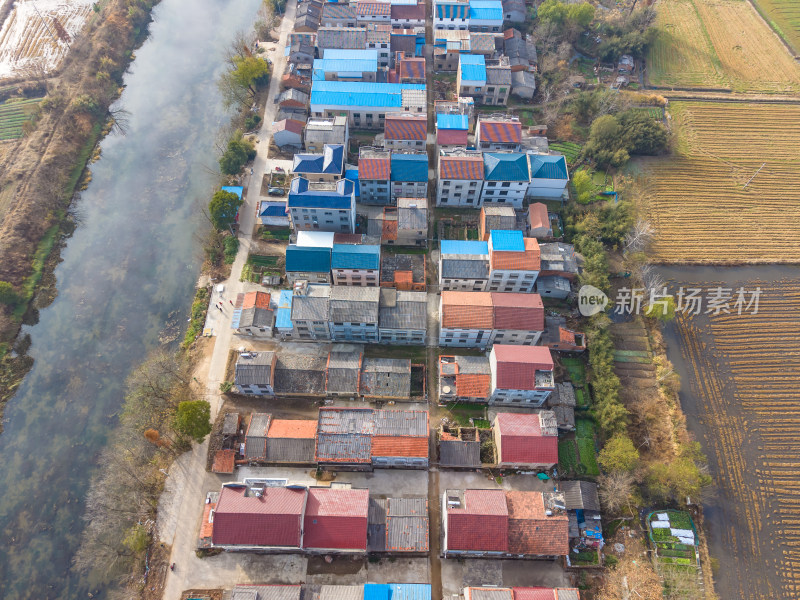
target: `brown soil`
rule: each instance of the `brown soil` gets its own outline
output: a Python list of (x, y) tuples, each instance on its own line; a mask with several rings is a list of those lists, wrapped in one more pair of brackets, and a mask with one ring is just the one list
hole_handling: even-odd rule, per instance
[(183, 592), (181, 596), (181, 600), (187, 600), (195, 598), (200, 598), (212, 600), (222, 600), (224, 592), (224, 590), (189, 589)]
[(171, 548), (161, 544), (155, 544), (150, 548), (149, 570), (145, 584), (140, 595), (141, 600), (160, 600), (163, 596), (164, 587), (169, 566), (169, 560)]

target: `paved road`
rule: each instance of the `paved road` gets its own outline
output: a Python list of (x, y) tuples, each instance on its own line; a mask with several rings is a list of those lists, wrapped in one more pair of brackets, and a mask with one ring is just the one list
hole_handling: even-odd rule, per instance
[[(159, 534), (162, 542), (172, 545), (170, 561), (177, 564), (175, 572), (168, 572), (164, 595), (165, 600), (178, 600), (183, 590), (194, 587), (203, 580), (201, 574), (208, 568), (194, 553), (205, 493), (214, 487), (219, 487), (220, 478), (205, 471), (208, 440), (178, 459), (171, 469), (166, 492), (159, 506)], [(294, 24), (297, 0), (289, 0), (281, 26), (277, 50), (269, 56), (273, 62), (273, 71), (270, 83), (267, 104), (257, 146), (258, 154), (253, 165), (254, 172), (240, 214), (240, 246), (228, 281), (224, 281), (226, 298), (233, 298), (246, 288), (239, 278), (250, 250), (262, 176), (273, 166), (267, 158), (272, 126), (278, 108), (270, 101), (278, 93), (280, 81), (286, 67), (286, 58), (281, 51)], [(217, 327), (215, 344), (206, 378), (206, 397), (212, 405), (212, 421), (221, 406), (219, 387), (224, 377), (229, 349), (237, 343), (229, 326), (232, 310), (224, 310), (224, 321)]]

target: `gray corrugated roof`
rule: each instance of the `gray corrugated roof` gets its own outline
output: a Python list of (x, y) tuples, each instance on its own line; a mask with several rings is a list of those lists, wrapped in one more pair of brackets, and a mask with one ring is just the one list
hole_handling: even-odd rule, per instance
[(557, 596), (558, 600), (580, 600), (578, 589), (570, 588), (568, 589), (557, 589)]
[(383, 552), (386, 548), (386, 520), (387, 500), (370, 498), (369, 502), (368, 517), (368, 550), (372, 552)]
[(407, 359), (365, 358), (363, 364), (360, 387), (362, 394), (370, 396), (398, 398), (406, 398), (410, 396), (411, 373), (411, 361)]
[(279, 394), (324, 394), (325, 388), (325, 376), (327, 361), (327, 357), (323, 356), (279, 353), (277, 357), (274, 388), (275, 392)]
[(380, 328), (399, 329), (426, 329), (427, 323), (427, 296), (425, 292), (397, 291), (396, 300), (392, 306), (381, 306), (379, 313), (379, 324)]
[(426, 498), (422, 497), (402, 498), (389, 498), (387, 502), (387, 516), (393, 517), (406, 516), (427, 516), (428, 512), (428, 503)]
[(322, 585), (319, 594), (319, 600), (363, 600), (363, 585)]
[(478, 467), (481, 465), (480, 454), (480, 442), (470, 442), (450, 440), (440, 440), (439, 445), (439, 464), (443, 466), (456, 467)]
[(270, 351), (259, 352), (254, 356), (250, 358), (243, 358), (240, 356), (237, 360), (235, 368), (235, 383), (238, 385), (265, 385), (269, 384), (271, 377), (271, 371), (273, 358), (275, 353)]
[(335, 286), (331, 292), (329, 320), (335, 323), (378, 323), (378, 318), (380, 289), (376, 287), (365, 287)]
[[(414, 199), (410, 202), (405, 203), (407, 206), (401, 206), (398, 200), (398, 230), (427, 230), (427, 201), (424, 199)], [(415, 203), (417, 206), (412, 207)]]
[(372, 357), (368, 357), (363, 359), (363, 372), (367, 373), (370, 372), (397, 373), (403, 374), (410, 373), (411, 367), (411, 359), (405, 359), (381, 358)]
[(488, 356), (456, 356), (455, 359), (458, 366), (458, 370), (460, 374), (491, 374), (490, 362)]
[(327, 321), (329, 312), (329, 299), (327, 295), (296, 295), (292, 297), (291, 318), (292, 321), (304, 320), (317, 321)]
[(557, 383), (553, 392), (548, 399), (548, 403), (551, 408), (559, 405), (572, 407), (576, 406), (576, 400), (574, 390), (574, 388), (570, 382), (565, 382), (563, 383)]
[(429, 548), (428, 536), (429, 526), (428, 514), (424, 516), (407, 516), (397, 517), (387, 516), (386, 529), (386, 551), (426, 552)]
[(270, 309), (256, 307), (252, 307), (247, 309), (242, 309), (239, 325), (240, 328), (245, 327), (270, 327), (272, 324), (273, 311)]
[(240, 422), (240, 417), (239, 413), (233, 412), (225, 413), (222, 429), (222, 435), (234, 435), (238, 434)]
[(246, 431), (245, 448), (245, 458), (253, 460), (263, 460), (266, 456), (266, 438), (269, 428), (271, 420), (271, 415), (267, 413), (252, 413), (249, 425)]
[(486, 67), (486, 85), (511, 85), (511, 72), (510, 67), (500, 67), (494, 68)]
[(375, 432), (373, 409), (338, 409), (322, 408), (319, 410), (318, 427), (318, 433), (341, 434), (360, 434), (371, 435)]
[(404, 254), (384, 253), (381, 258), (381, 281), (390, 282), (395, 281), (395, 271), (412, 271), (412, 282), (424, 283), (425, 269), (425, 256), (418, 254)]
[(360, 368), (361, 352), (331, 352), (328, 365), (326, 391), (328, 393), (343, 393), (358, 394), (358, 384), (360, 373)]
[(343, 462), (354, 461), (368, 463), (371, 458), (371, 436), (358, 434), (325, 434), (319, 433), (317, 440), (316, 451), (317, 459), (322, 462), (330, 461)]
[(557, 488), (564, 493), (565, 503), (567, 510), (577, 510), (581, 509), (585, 510), (600, 511), (600, 506), (596, 483), (584, 481), (560, 481)]
[(552, 407), (552, 410), (555, 414), (558, 428), (572, 430), (575, 428), (575, 421), (574, 408), (570, 406), (559, 405)]
[(471, 600), (513, 600), (512, 590), (507, 588), (492, 589), (482, 588), (471, 588)]
[(448, 258), (442, 258), (441, 262), (442, 278), (461, 279), (488, 279), (489, 271), (489, 262), (487, 258), (479, 259), (469, 259), (465, 257), (460, 259)]
[(428, 416), (426, 412), (422, 411), (394, 410), (375, 410), (375, 435), (386, 436), (400, 436), (404, 435), (413, 436), (428, 436)]
[(233, 588), (231, 600), (300, 600), (301, 590), (301, 585), (238, 585)]
[(273, 438), (267, 438), (267, 460), (271, 462), (290, 463), (314, 463), (315, 445), (315, 439)]

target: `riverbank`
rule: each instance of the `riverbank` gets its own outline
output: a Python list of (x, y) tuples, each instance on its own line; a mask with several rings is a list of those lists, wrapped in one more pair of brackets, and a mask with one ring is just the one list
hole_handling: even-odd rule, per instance
[(121, 125), (121, 114), (113, 115), (109, 110), (122, 91), (123, 77), (134, 57), (133, 51), (147, 38), (152, 9), (160, 0), (139, 1), (137, 11), (129, 11), (127, 0), (111, 0), (90, 19), (83, 34), (74, 44), (59, 72), (47, 81), (47, 95), (35, 130), (16, 144), (13, 150), (4, 154), (0, 163), (0, 191), (14, 198), (0, 215), (0, 280), (12, 284), (16, 298), (12, 303), (0, 304), (0, 434), (4, 405), (13, 395), (32, 365), (32, 360), (25, 352), (25, 343), (18, 340), (22, 325), (36, 324), (39, 310), (49, 305), (57, 294), (53, 272), (59, 261), (59, 250), (75, 228), (69, 209), (83, 182), (88, 180), (88, 166), (100, 141), (117, 125)]

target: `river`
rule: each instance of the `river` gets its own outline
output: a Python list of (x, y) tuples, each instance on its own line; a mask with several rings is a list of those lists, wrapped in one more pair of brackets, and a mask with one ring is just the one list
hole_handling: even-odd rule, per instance
[(251, 31), (261, 0), (164, 0), (155, 9), (149, 38), (138, 51), (127, 76), (120, 103), (131, 115), (126, 136), (111, 136), (102, 141), (102, 158), (92, 166), (93, 181), (74, 206), (79, 225), (62, 252), (63, 260), (56, 269), (58, 298), (40, 313), (38, 324), (23, 329), (31, 335), (34, 366), (5, 410), (5, 429), (0, 438), (0, 596), (5, 600), (29, 598), (85, 599), (90, 591), (102, 599), (108, 591), (69, 569), (83, 528), (83, 503), (97, 458), (115, 424), (127, 373), (153, 348), (168, 324), (184, 326), (203, 254), (197, 236), (205, 225), (200, 210), (212, 193), (215, 180), (217, 136), (227, 119), (215, 82), (223, 67), (223, 52), (237, 31)]

